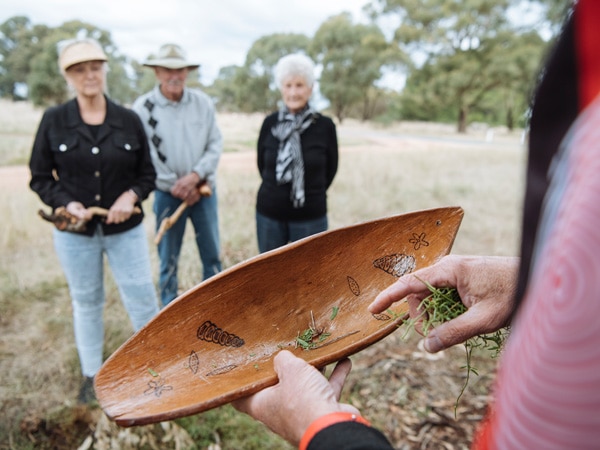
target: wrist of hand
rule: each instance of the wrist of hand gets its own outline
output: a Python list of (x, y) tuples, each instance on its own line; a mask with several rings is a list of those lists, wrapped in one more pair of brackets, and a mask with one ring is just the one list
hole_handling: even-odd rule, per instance
[(135, 203), (139, 200), (139, 196), (137, 194), (133, 189), (129, 189), (129, 190), (125, 192), (130, 195), (133, 200), (134, 204)]
[(370, 422), (361, 416), (355, 413), (338, 411), (324, 415), (313, 421), (305, 431), (299, 443), (299, 450), (306, 450), (310, 442), (318, 432), (332, 425), (337, 423), (351, 421), (361, 423), (368, 426), (371, 426)]

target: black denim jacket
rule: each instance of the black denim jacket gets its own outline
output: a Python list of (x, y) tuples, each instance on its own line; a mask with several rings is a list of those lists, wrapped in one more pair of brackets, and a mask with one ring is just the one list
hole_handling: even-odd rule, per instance
[[(116, 104), (107, 98), (107, 108), (106, 119), (94, 135), (88, 126), (83, 122), (75, 99), (58, 106), (50, 108), (44, 113), (36, 135), (29, 164), (32, 176), (30, 186), (39, 196), (43, 202), (54, 209), (74, 201), (80, 201), (85, 207), (98, 206), (108, 209), (123, 192), (132, 189), (142, 201), (155, 189), (156, 173), (152, 164), (145, 132), (138, 116), (132, 111)], [(144, 214), (135, 214), (127, 221), (120, 224), (102, 225), (104, 234), (112, 234), (128, 230), (141, 223)], [(92, 235), (96, 228), (95, 223), (89, 223), (86, 234)]]

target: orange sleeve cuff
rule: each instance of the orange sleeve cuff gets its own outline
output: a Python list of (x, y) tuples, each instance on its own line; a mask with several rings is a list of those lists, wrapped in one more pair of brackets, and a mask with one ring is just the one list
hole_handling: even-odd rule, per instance
[(493, 447), (492, 441), (495, 433), (494, 430), (495, 425), (494, 420), (493, 409), (488, 406), (488, 410), (484, 418), (481, 422), (479, 426), (475, 431), (471, 447), (471, 450), (491, 450)]
[(322, 430), (336, 423), (351, 421), (361, 423), (368, 426), (371, 426), (370, 422), (361, 416), (347, 412), (335, 412), (320, 417), (311, 423), (305, 432), (299, 444), (299, 450), (306, 450), (310, 442), (317, 433)]

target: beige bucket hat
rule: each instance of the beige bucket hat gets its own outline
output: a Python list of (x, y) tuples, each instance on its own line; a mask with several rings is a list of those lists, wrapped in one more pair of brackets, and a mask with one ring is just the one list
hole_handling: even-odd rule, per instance
[(185, 53), (181, 47), (175, 44), (166, 44), (161, 46), (156, 56), (149, 57), (143, 64), (144, 66), (153, 67), (164, 67), (170, 69), (178, 69), (187, 68), (191, 70), (198, 68), (201, 64), (194, 63), (187, 61)]
[(62, 43), (59, 53), (59, 68), (64, 72), (70, 67), (81, 62), (92, 61), (107, 61), (107, 57), (98, 42), (92, 39), (87, 38), (85, 39), (76, 39)]

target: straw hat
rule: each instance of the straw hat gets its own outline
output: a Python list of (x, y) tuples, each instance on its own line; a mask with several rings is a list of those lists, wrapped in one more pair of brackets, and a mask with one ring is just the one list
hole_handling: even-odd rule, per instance
[(175, 44), (166, 44), (161, 46), (156, 57), (150, 56), (143, 64), (144, 66), (153, 67), (164, 67), (170, 69), (178, 69), (187, 68), (191, 70), (198, 68), (201, 64), (194, 63), (187, 61), (185, 53), (181, 47)]
[(59, 67), (63, 72), (73, 65), (83, 62), (90, 61), (107, 61), (107, 57), (101, 47), (97, 42), (90, 39), (85, 39), (81, 40), (75, 40), (71, 43), (69, 43), (62, 48), (59, 55)]

